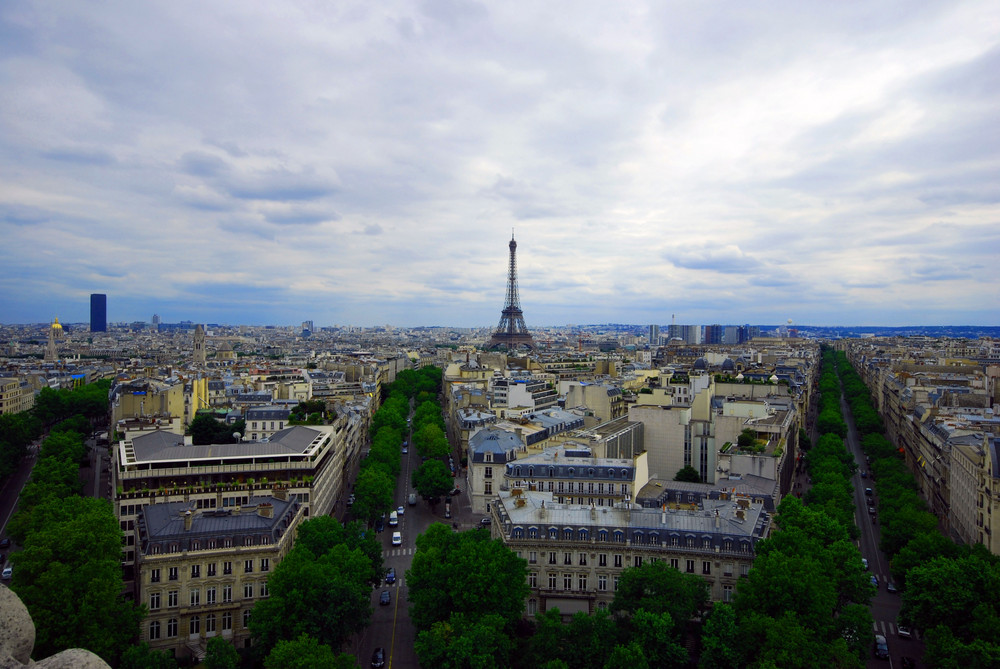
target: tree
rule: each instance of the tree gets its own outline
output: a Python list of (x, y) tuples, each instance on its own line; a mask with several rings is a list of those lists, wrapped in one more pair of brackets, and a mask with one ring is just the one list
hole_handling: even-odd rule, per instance
[(417, 492), (426, 500), (433, 502), (445, 495), (454, 487), (454, 481), (447, 466), (441, 460), (426, 460), (413, 473), (411, 479), (413, 485)]
[(474, 616), (487, 612), (499, 615), (507, 625), (512, 625), (521, 618), (528, 593), (526, 561), (518, 557), (500, 541), (492, 539), (486, 532), (477, 531), (456, 533), (443, 524), (435, 523), (416, 539), (417, 548), (411, 566), (406, 575), (408, 582), (411, 619), (418, 630), (427, 630), (436, 622), (447, 620), (452, 613)]
[(220, 636), (215, 636), (208, 640), (206, 651), (205, 663), (206, 669), (235, 669), (239, 666), (240, 659), (236, 649), (227, 640)]
[(413, 441), (418, 453), (425, 458), (442, 458), (447, 456), (449, 452), (449, 445), (443, 429), (435, 424), (426, 424), (415, 432), (413, 437)]
[(702, 635), (702, 650), (699, 662), (699, 669), (739, 669), (742, 665), (740, 654), (740, 644), (735, 611), (731, 605), (723, 603), (716, 603), (713, 607), (704, 624)]
[(358, 521), (352, 521), (344, 525), (332, 516), (323, 515), (313, 517), (299, 524), (294, 547), (309, 551), (316, 560), (338, 545), (344, 545), (351, 549), (358, 549), (367, 556), (372, 566), (370, 580), (380, 580), (383, 575), (383, 560), (382, 547), (375, 533), (365, 531), (364, 525)]
[(245, 434), (245, 423), (242, 419), (231, 425), (217, 419), (210, 413), (198, 413), (192, 420), (188, 427), (188, 431), (192, 438), (192, 444), (197, 445), (221, 444), (236, 443), (236, 438), (232, 435), (236, 433)]
[(658, 561), (646, 563), (639, 567), (626, 568), (621, 574), (619, 585), (610, 608), (611, 612), (634, 615), (640, 608), (652, 613), (668, 613), (673, 620), (682, 626), (703, 608), (708, 599), (708, 586), (704, 579), (694, 574), (687, 574), (669, 566), (666, 562)]
[(749, 428), (744, 428), (739, 435), (737, 439), (737, 444), (740, 449), (748, 449), (756, 443), (757, 436), (755, 431)]
[(177, 663), (172, 654), (166, 651), (152, 650), (147, 642), (140, 642), (139, 644), (130, 646), (125, 650), (118, 665), (119, 669), (178, 669)]
[(371, 524), (392, 505), (395, 482), (391, 476), (378, 466), (366, 466), (360, 470), (356, 480), (354, 492), (355, 496), (354, 514), (360, 518)]
[(418, 632), (414, 646), (420, 665), (440, 669), (464, 669), (468, 667), (479, 667), (485, 669), (502, 669), (510, 666), (509, 658), (513, 643), (506, 629), (506, 621), (500, 616), (488, 613), (483, 615), (452, 614), (447, 620), (433, 623), (429, 629)]
[(49, 499), (32, 510), (30, 527), (23, 541), (24, 549), (12, 555), (11, 560), (15, 566), (12, 588), (29, 610), (36, 628), (35, 652), (42, 658), (68, 648), (85, 648), (114, 663), (138, 633), (143, 611), (124, 599), (120, 556), (122, 533), (110, 504), (105, 500), (72, 496), (64, 499)]
[(335, 546), (318, 558), (309, 551), (296, 546), (277, 566), (268, 581), (269, 597), (258, 601), (254, 607), (250, 622), (251, 633), (263, 652), (267, 653), (281, 640), (297, 639), (305, 633), (324, 645), (339, 648), (350, 635), (364, 629), (371, 616), (369, 579), (372, 565), (362, 551), (341, 544)]
[(294, 640), (285, 640), (279, 641), (268, 655), (264, 664), (265, 669), (355, 669), (357, 665), (354, 656), (346, 654), (336, 655), (330, 646), (320, 644), (316, 639), (304, 634)]
[(604, 669), (649, 669), (650, 665), (645, 656), (642, 648), (637, 642), (632, 642), (626, 645), (616, 645), (604, 666)]
[(678, 470), (673, 480), (677, 481), (697, 483), (701, 483), (701, 478), (697, 470), (693, 466), (687, 465)]
[(669, 613), (652, 613), (640, 608), (634, 615), (629, 622), (631, 641), (644, 651), (644, 655), (650, 666), (659, 667), (683, 666), (687, 664), (688, 656), (687, 650), (677, 642), (678, 631)]

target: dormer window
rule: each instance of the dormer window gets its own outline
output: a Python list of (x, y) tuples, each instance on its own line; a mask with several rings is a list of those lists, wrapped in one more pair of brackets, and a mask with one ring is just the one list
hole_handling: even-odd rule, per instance
[(485, 452), (484, 455), (484, 462), (488, 462), (492, 463), (493, 461), (493, 453), (491, 452)]

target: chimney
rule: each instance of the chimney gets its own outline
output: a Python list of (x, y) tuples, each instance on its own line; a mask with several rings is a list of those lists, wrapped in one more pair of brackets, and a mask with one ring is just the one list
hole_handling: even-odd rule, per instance
[(184, 514), (184, 527), (185, 531), (190, 531), (192, 527), (193, 519), (193, 515), (191, 510), (187, 510)]
[(276, 499), (283, 501), (287, 501), (288, 497), (288, 491), (286, 486), (280, 485), (275, 485), (272, 490), (272, 496)]
[(590, 516), (591, 520), (595, 520), (597, 519), (597, 515), (596, 508), (593, 504), (591, 504), (590, 509)]
[(721, 522), (719, 512), (717, 508), (715, 511), (715, 520), (714, 520), (716, 528), (720, 528), (721, 524)]
[(547, 512), (545, 508), (545, 504), (543, 499), (538, 513), (541, 520), (545, 520), (547, 517)]
[(274, 514), (274, 510), (272, 504), (268, 502), (263, 502), (258, 504), (257, 509), (257, 515), (261, 517), (268, 518), (273, 518)]

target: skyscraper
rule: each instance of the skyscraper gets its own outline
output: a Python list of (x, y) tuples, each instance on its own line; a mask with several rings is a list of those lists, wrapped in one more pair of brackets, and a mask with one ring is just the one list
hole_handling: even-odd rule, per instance
[(659, 345), (660, 333), (659, 325), (649, 325), (649, 344), (651, 347), (655, 347)]
[(90, 332), (107, 332), (107, 298), (106, 294), (90, 294)]

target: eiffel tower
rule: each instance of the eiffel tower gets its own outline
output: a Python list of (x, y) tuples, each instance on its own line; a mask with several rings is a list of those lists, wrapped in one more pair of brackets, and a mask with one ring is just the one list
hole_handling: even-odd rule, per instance
[(516, 249), (517, 245), (512, 233), (512, 238), (509, 244), (510, 253), (508, 279), (505, 305), (497, 328), (487, 344), (487, 349), (502, 348), (513, 350), (519, 347), (534, 348), (534, 342), (524, 323), (523, 314), (519, 302), (516, 269)]

